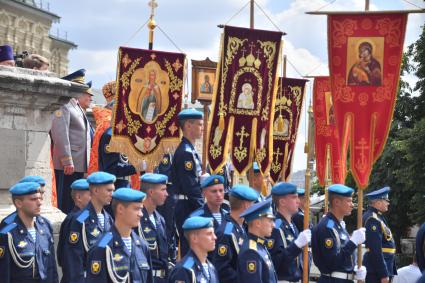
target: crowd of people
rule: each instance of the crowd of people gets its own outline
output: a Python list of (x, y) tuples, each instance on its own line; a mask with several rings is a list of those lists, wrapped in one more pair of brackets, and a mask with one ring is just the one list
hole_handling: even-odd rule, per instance
[[(110, 110), (114, 102), (114, 82), (110, 82), (102, 88), (107, 102), (105, 116), (92, 128), (85, 112), (93, 99), (90, 87), (77, 98), (73, 98), (53, 114), (51, 131), (53, 164), (59, 208), (67, 215), (61, 225), (57, 248), (55, 252), (52, 225), (40, 214), (46, 182), (41, 176), (26, 176), (9, 189), (16, 211), (4, 218), (0, 225), (0, 281), (5, 283), (20, 282), (59, 282), (57, 266), (61, 266), (62, 274), (60, 282), (233, 282), (301, 282), (303, 275), (303, 261), (307, 260), (309, 270), (313, 262), (320, 272), (319, 282), (353, 282), (357, 280), (368, 282), (425, 282), (421, 272), (425, 272), (425, 223), (417, 234), (415, 259), (411, 266), (397, 270), (395, 262), (396, 245), (383, 213), (388, 210), (390, 188), (384, 187), (366, 195), (369, 206), (363, 217), (363, 226), (349, 234), (345, 226), (344, 218), (352, 214), (354, 189), (341, 184), (334, 184), (329, 187), (329, 212), (319, 222), (304, 229), (303, 219), (309, 208), (304, 206), (305, 192), (291, 183), (280, 182), (272, 186), (270, 195), (263, 195), (267, 182), (255, 161), (248, 175), (250, 185), (232, 185), (228, 166), (224, 165), (217, 174), (203, 173), (202, 165), (194, 144), (204, 134), (203, 113), (193, 109), (184, 109), (177, 115), (183, 139), (173, 154), (167, 153), (152, 172), (146, 172), (146, 164), (132, 166), (125, 155), (109, 151), (108, 146), (112, 134)], [(85, 70), (80, 70), (62, 78), (76, 83), (85, 84)], [(356, 249), (365, 243), (364, 266), (357, 266)], [(0, 46), (0, 64), (6, 61), (4, 55), (9, 48)], [(304, 258), (303, 251), (305, 247), (309, 248), (308, 258)]]

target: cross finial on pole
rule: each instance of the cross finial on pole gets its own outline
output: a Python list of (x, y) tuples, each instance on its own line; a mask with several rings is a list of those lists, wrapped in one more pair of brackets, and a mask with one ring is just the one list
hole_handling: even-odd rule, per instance
[(155, 1), (157, 0), (152, 0), (148, 2), (148, 4), (151, 8), (151, 12), (150, 19), (148, 24), (149, 30), (150, 28), (149, 35), (149, 50), (152, 50), (153, 48), (153, 44), (154, 30), (156, 26), (156, 23), (154, 19), (155, 11), (155, 10), (158, 6), (158, 3)]

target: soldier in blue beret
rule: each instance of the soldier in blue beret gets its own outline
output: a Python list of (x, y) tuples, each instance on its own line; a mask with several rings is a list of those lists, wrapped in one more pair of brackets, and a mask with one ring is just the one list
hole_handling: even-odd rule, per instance
[[(216, 174), (222, 176), (224, 180), (223, 187), (224, 185), (224, 198), (222, 208), (227, 211), (230, 211), (229, 196), (229, 192), (231, 188), (232, 179), (231, 178), (231, 166), (227, 163), (225, 163), (218, 171)], [(211, 169), (209, 165), (208, 167), (208, 171), (207, 173), (211, 174)]]
[(247, 178), (249, 182), (251, 187), (256, 190), (259, 194), (259, 196), (258, 201), (262, 201), (266, 199), (266, 198), (267, 197), (262, 194), (263, 188), (268, 186), (269, 182), (268, 180), (269, 180), (268, 176), (265, 176), (261, 173), (260, 168), (257, 162), (253, 162), (253, 165), (251, 169), (252, 173), (253, 174), (247, 174)]
[(237, 266), (238, 254), (243, 242), (247, 237), (247, 234), (243, 226), (244, 219), (239, 215), (244, 211), (251, 206), (254, 202), (258, 200), (258, 193), (253, 189), (244, 185), (236, 185), (229, 191), (229, 198), (231, 210), (230, 213), (226, 214), (224, 217), (226, 225), (221, 225), (217, 230), (216, 234), (217, 236), (216, 247), (212, 261), (218, 272), (220, 281), (222, 283), (235, 283), (237, 280)]
[(91, 174), (87, 177), (91, 199), (87, 206), (79, 212), (75, 213), (69, 222), (68, 226), (64, 227), (63, 233), (66, 238), (63, 249), (62, 260), (63, 272), (62, 282), (84, 282), (85, 275), (84, 273), (87, 253), (97, 240), (101, 238), (102, 234), (108, 232), (111, 228), (113, 221), (112, 217), (105, 211), (104, 207), (110, 204), (112, 199), (112, 195), (114, 188), (115, 176), (108, 173), (99, 171)]
[(425, 223), (423, 223), (417, 233), (416, 238), (416, 258), (418, 265), (418, 266), (421, 271), (421, 272), (425, 272)]
[(186, 219), (182, 227), (184, 231), (184, 236), (186, 237), (190, 247), (189, 251), (187, 253), (171, 272), (168, 282), (172, 283), (179, 282), (191, 282), (214, 283), (218, 283), (219, 281), (217, 271), (207, 258), (208, 252), (214, 251), (216, 237), (213, 228), (213, 219), (199, 216), (196, 216)]
[(366, 248), (366, 252), (364, 256), (363, 262), (367, 269), (366, 283), (385, 282), (390, 282), (393, 276), (397, 274), (397, 270), (395, 262), (395, 253), (396, 251), (394, 238), (383, 214), (388, 211), (389, 203), (388, 195), (391, 188), (385, 187), (367, 194), (366, 195), (369, 205), (368, 209), (363, 216), (363, 225), (366, 229), (366, 240), (365, 244)]
[(168, 195), (166, 186), (168, 179), (166, 175), (151, 173), (146, 173), (140, 177), (140, 189), (147, 195), (144, 201), (143, 214), (137, 230), (138, 234), (147, 241), (152, 261), (152, 266), (154, 282), (159, 283), (166, 282), (169, 269), (174, 268), (176, 254), (175, 253), (175, 246), (169, 246), (167, 237), (166, 224), (164, 219), (156, 210), (157, 206), (163, 205)]
[(139, 225), (142, 215), (143, 201), (146, 195), (145, 193), (129, 188), (119, 188), (113, 193), (112, 208), (115, 215), (115, 222), (110, 231), (105, 234), (93, 247), (88, 253), (87, 262), (87, 277), (86, 282), (95, 283), (97, 282), (102, 283), (108, 282), (112, 283), (121, 282), (153, 282), (151, 259), (147, 243), (132, 230)]
[(13, 222), (7, 225), (0, 230), (0, 266), (1, 282), (7, 283), (20, 282), (35, 282), (57, 283), (58, 277), (55, 256), (52, 227), (48, 220), (40, 215), (42, 201), (40, 191), (40, 185), (35, 182), (23, 182), (15, 185), (9, 190), (12, 196), (12, 201), (16, 208), (16, 216)]
[(270, 254), (267, 249), (267, 242), (266, 238), (271, 236), (274, 225), (274, 217), (271, 205), (271, 198), (254, 204), (244, 211), (240, 216), (244, 218), (248, 226), (248, 236), (243, 243), (238, 256), (238, 282), (268, 282), (272, 283), (277, 282), (277, 277)]
[(273, 230), (272, 235), (268, 240), (267, 246), (272, 257), (273, 262), (277, 272), (278, 280), (282, 280), (292, 282), (296, 282), (300, 280), (302, 276), (302, 271), (300, 263), (301, 259), (302, 248), (310, 242), (311, 238), (311, 233), (310, 228), (300, 232), (291, 220), (293, 216), (298, 210), (299, 206), (299, 202), (296, 185), (284, 182), (278, 182), (272, 189), (272, 196), (276, 209), (276, 214), (275, 227)]
[(179, 124), (183, 134), (182, 140), (175, 152), (173, 157), (170, 180), (172, 184), (172, 191), (177, 201), (175, 209), (175, 220), (180, 240), (180, 255), (184, 256), (188, 248), (183, 236), (182, 224), (191, 213), (202, 206), (204, 202), (200, 187), (200, 177), (202, 172), (201, 161), (194, 145), (197, 140), (202, 138), (204, 128), (203, 121), (203, 113), (194, 109), (183, 109), (178, 115)]
[(0, 47), (0, 65), (8, 66), (13, 67), (15, 66), (15, 63), (13, 54), (13, 50), (11, 46), (9, 45), (3, 45), (1, 46)]
[(318, 282), (331, 282), (333, 283), (354, 282), (354, 280), (363, 280), (366, 276), (366, 268), (363, 266), (359, 268), (355, 265), (355, 251), (358, 245), (362, 244), (365, 240), (365, 229), (361, 228), (354, 231), (351, 237), (341, 223), (344, 217), (350, 215), (354, 206), (352, 200), (353, 189), (341, 184), (335, 184), (328, 187), (329, 197), (329, 213), (325, 215), (313, 229), (312, 234), (312, 251), (314, 263), (320, 271), (321, 275)]

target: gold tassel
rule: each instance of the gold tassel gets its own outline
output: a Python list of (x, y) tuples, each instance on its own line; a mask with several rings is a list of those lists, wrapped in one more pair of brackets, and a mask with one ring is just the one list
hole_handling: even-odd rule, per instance
[(225, 127), (224, 122), (225, 124), (224, 119), (224, 118), (222, 114), (220, 114), (219, 123), (219, 129), (222, 131), (224, 131)]

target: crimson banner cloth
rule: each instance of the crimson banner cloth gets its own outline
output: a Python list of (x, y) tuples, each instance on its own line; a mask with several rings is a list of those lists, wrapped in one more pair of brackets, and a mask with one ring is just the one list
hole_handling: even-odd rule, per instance
[[(332, 183), (345, 184), (346, 168), (346, 155), (342, 159), (341, 152), (341, 143), (338, 131), (336, 125), (334, 108), (331, 93), (331, 85), (329, 77), (315, 77), (313, 89), (313, 109), (315, 124), (315, 141), (316, 163), (316, 172), (320, 185), (325, 186), (326, 174), (328, 174)], [(328, 168), (329, 172), (327, 172), (326, 167), (327, 162), (328, 164)]]
[(120, 47), (118, 54), (117, 87), (117, 97), (115, 97), (113, 127), (113, 134), (108, 150), (126, 154), (133, 165), (140, 170), (140, 164), (146, 159), (148, 168), (152, 168), (161, 159), (164, 152), (172, 151), (180, 141), (177, 115), (181, 110), (182, 105), (184, 68), (185, 54)]
[(302, 79), (280, 78), (279, 80), (277, 97), (275, 105), (275, 110), (273, 126), (273, 159), (270, 172), (271, 180), (273, 184), (281, 180), (288, 181), (291, 172), (292, 164), (299, 122), (304, 97), (306, 80)]
[(213, 172), (217, 172), (226, 162), (230, 150), (232, 162), (236, 171), (240, 174), (244, 174), (252, 165), (254, 159), (259, 163), (261, 172), (269, 171), (272, 155), (272, 142), (273, 112), (277, 89), (276, 71), (279, 64), (282, 32), (277, 32), (225, 26), (216, 78), (217, 84), (214, 88), (212, 111), (210, 117), (208, 135), (208, 160)]
[[(400, 74), (400, 68), (407, 17), (406, 13), (397, 12), (392, 13), (368, 12), (369, 13), (337, 14), (328, 15), (328, 40), (331, 86), (337, 125), (340, 137), (349, 136), (347, 140), (342, 139), (342, 149), (347, 148), (345, 143), (350, 143), (350, 168), (359, 187), (363, 189), (367, 186), (369, 177), (374, 163), (383, 151), (388, 134), (394, 109)], [(346, 156), (348, 152), (344, 151), (341, 156)]]

